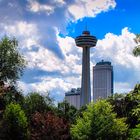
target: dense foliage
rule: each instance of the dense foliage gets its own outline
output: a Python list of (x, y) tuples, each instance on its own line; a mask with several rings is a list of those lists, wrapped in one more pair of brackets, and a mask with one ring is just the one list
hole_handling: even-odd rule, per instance
[(11, 139), (24, 139), (39, 140), (46, 139), (53, 140), (57, 139), (68, 140), (72, 139), (77, 140), (95, 139), (96, 140), (111, 140), (109, 139), (124, 140), (126, 139), (131, 140), (138, 140), (140, 133), (140, 119), (140, 84), (137, 84), (134, 89), (134, 90), (129, 93), (124, 95), (120, 94), (115, 94), (111, 97), (106, 100), (100, 100), (95, 103), (90, 103), (87, 107), (83, 107), (78, 110), (72, 106), (71, 106), (65, 101), (61, 103), (58, 103), (58, 106), (55, 106), (52, 99), (48, 96), (43, 96), (38, 93), (31, 93), (24, 97), (21, 93), (11, 88), (6, 87), (3, 84), (0, 89), (0, 99), (1, 106), (0, 110), (1, 114), (0, 119), (0, 126), (1, 130), (0, 135), (0, 139), (4, 140)]
[(70, 123), (74, 123), (77, 115), (77, 110), (74, 106), (70, 106), (68, 102), (66, 101), (62, 101), (64, 102), (58, 103), (58, 107), (57, 112), (59, 116), (64, 118), (70, 122)]
[(48, 96), (41, 96), (40, 94), (33, 92), (35, 93), (31, 93), (26, 96), (24, 100), (24, 109), (26, 113), (28, 116), (29, 117), (36, 112), (45, 112), (53, 110), (53, 106), (52, 99)]
[(137, 84), (134, 89), (134, 90), (129, 93), (125, 95), (122, 95), (116, 94), (109, 98), (108, 101), (112, 104), (114, 108), (113, 108), (116, 113), (117, 113), (117, 117), (126, 117), (126, 123), (127, 123), (129, 128), (135, 128), (138, 123), (139, 123), (140, 113), (140, 84)]
[(135, 39), (133, 40), (135, 41), (137, 45), (133, 50), (134, 57), (135, 56), (137, 56), (135, 57), (140, 56), (140, 34), (137, 34)]
[(6, 108), (4, 112), (3, 119), (3, 125), (6, 126), (2, 129), (4, 129), (3, 135), (4, 133), (3, 138), (3, 139), (12, 140), (19, 140), (17, 139), (23, 140), (28, 138), (28, 131), (27, 127), (28, 125), (27, 121), (27, 117), (26, 117), (24, 112), (21, 108), (19, 104), (10, 103)]
[(69, 131), (70, 127), (69, 124), (70, 126), (69, 122), (68, 122), (63, 118), (58, 117), (58, 116), (51, 112), (45, 113), (41, 113), (37, 112), (32, 116), (31, 125), (32, 123), (31, 135), (31, 139), (34, 140), (68, 140), (70, 139), (70, 135)]
[(0, 42), (0, 81), (8, 82), (12, 83), (12, 84), (16, 82), (17, 79), (19, 79), (23, 72), (23, 70), (25, 66), (25, 61), (23, 57), (19, 52), (18, 47), (18, 43), (16, 39), (15, 38), (11, 39), (5, 36)]
[(87, 110), (83, 112), (83, 116), (78, 118), (76, 122), (76, 124), (72, 125), (71, 132), (73, 139), (78, 140), (109, 140), (113, 139), (120, 140), (126, 138), (127, 126), (124, 121), (126, 120), (123, 118), (116, 118), (116, 113), (113, 113), (113, 109), (111, 105), (106, 101), (105, 100), (101, 100), (96, 103), (92, 103), (88, 105)]

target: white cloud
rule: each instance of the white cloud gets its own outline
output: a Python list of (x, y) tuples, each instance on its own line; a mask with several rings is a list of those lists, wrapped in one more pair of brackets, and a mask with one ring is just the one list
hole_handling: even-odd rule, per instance
[[(18, 81), (18, 84), (19, 88), (24, 89), (25, 94), (30, 93), (28, 92), (36, 91), (43, 94), (47, 92), (53, 93), (51, 92), (54, 90), (59, 91), (58, 93), (62, 95), (63, 97), (65, 92), (70, 90), (72, 88), (76, 88), (80, 86), (80, 79), (82, 78), (78, 77), (79, 78), (75, 77), (71, 76), (71, 77), (58, 78), (46, 77), (40, 78), (41, 80), (41, 82), (29, 83), (28, 84), (22, 81)], [(62, 93), (59, 92), (61, 91)]]
[(33, 2), (33, 0), (29, 0), (28, 10), (32, 11), (30, 12), (36, 12), (34, 13), (39, 12), (44, 12), (48, 15), (49, 15), (54, 12), (54, 7), (50, 5), (45, 4), (41, 4), (37, 1), (34, 0)]
[(38, 32), (36, 24), (32, 23), (28, 23), (24, 21), (16, 21), (15, 23), (11, 25), (12, 24), (7, 25), (3, 25), (4, 33), (8, 35), (13, 37), (14, 35), (17, 38), (19, 42), (19, 46), (23, 48), (27, 48), (30, 49), (33, 47), (31, 46), (37, 44), (38, 40), (39, 40), (40, 36)]
[[(105, 12), (111, 9), (115, 8), (116, 4), (115, 0), (75, 0), (71, 2), (62, 0), (54, 0), (50, 2), (48, 2), (41, 4), (39, 1), (35, 0), (28, 0), (28, 2), (27, 9), (32, 12), (37, 13), (44, 12), (48, 15), (55, 13), (56, 8), (61, 8), (61, 11), (63, 8), (64, 18), (65, 18), (76, 21), (77, 20), (82, 18), (86, 16), (87, 17), (94, 17), (98, 14), (102, 12)], [(72, 18), (71, 16), (72, 14)], [(69, 21), (68, 19), (67, 21)]]
[(114, 88), (115, 90), (116, 88), (115, 93), (127, 93), (131, 91), (132, 89), (132, 85), (130, 83), (124, 82), (115, 82), (114, 84)]
[[(29, 62), (29, 67), (33, 69), (37, 69), (36, 68), (51, 72), (55, 71), (59, 71), (63, 76), (58, 75), (53, 78), (46, 76), (42, 79), (40, 80), (43, 82), (29, 84), (28, 86), (31, 86), (32, 91), (33, 89), (41, 92), (45, 92), (47, 90), (51, 91), (55, 89), (62, 92), (62, 95), (71, 88), (76, 87), (80, 87), (81, 83), (81, 75), (82, 65), (81, 67), (82, 59), (82, 49), (75, 46), (75, 43), (73, 38), (66, 36), (65, 38), (61, 37), (56, 33), (57, 34), (57, 38), (58, 44), (65, 58), (63, 60), (55, 56), (55, 54), (51, 51), (38, 44), (38, 48), (39, 48), (37, 52), (31, 51), (27, 52), (26, 55), (27, 59)], [(92, 80), (93, 76), (92, 71), (92, 67), (95, 63), (95, 59), (93, 58), (99, 58), (111, 61), (112, 62), (114, 67), (119, 66), (117, 67), (121, 66), (121, 69), (126, 69), (126, 74), (128, 69), (129, 71), (133, 66), (133, 71), (138, 71), (138, 70), (140, 66), (140, 59), (138, 56), (137, 58), (133, 56), (132, 51), (135, 45), (134, 39), (135, 35), (128, 30), (128, 28), (123, 28), (122, 31), (121, 35), (117, 35), (110, 33), (106, 34), (104, 39), (98, 41), (97, 47), (95, 47), (94, 52), (91, 48), (91, 70), (91, 89), (92, 87)], [(117, 81), (117, 84), (115, 81), (115, 92), (124, 92), (129, 90), (133, 88), (131, 83), (128, 84), (128, 81)], [(133, 76), (129, 78), (133, 80), (134, 73)], [(77, 76), (72, 76), (72, 75), (76, 75)]]
[(140, 58), (138, 57), (134, 57), (132, 53), (132, 51), (136, 45), (134, 41), (135, 36), (136, 35), (132, 33), (127, 29), (129, 28), (123, 28), (122, 31), (121, 35), (117, 35), (110, 33), (108, 33), (106, 34), (104, 39), (98, 41), (97, 46), (95, 49), (96, 53), (96, 54), (93, 51), (92, 56), (95, 57), (98, 53), (98, 58), (108, 59), (114, 63), (115, 65), (119, 65), (123, 66), (127, 68), (132, 68), (138, 69), (140, 66)]
[[(25, 56), (28, 62), (28, 66), (33, 69), (36, 68), (46, 71), (51, 72), (55, 71), (59, 71), (60, 73), (65, 75), (76, 74), (80, 75), (81, 73), (81, 55), (82, 49), (75, 46), (75, 43), (73, 38), (65, 36), (67, 37), (64, 38), (60, 37), (57, 32), (57, 38), (58, 44), (64, 56), (64, 59), (62, 59), (58, 57), (50, 50), (44, 47), (39, 44), (36, 44), (37, 48), (38, 46), (38, 51), (30, 51), (26, 52)], [(30, 44), (32, 44), (32, 39), (30, 42), (29, 38), (26, 42)]]
[[(36, 24), (29, 23), (20, 21), (13, 25), (5, 25), (4, 28), (5, 32), (7, 32), (12, 35), (15, 35), (21, 38), (21, 44), (24, 44), (24, 48), (29, 49), (29, 51), (25, 52), (25, 56), (28, 62), (28, 68), (34, 69), (38, 69), (43, 70), (49, 72), (53, 72), (58, 71), (62, 75), (57, 75), (52, 78), (46, 75), (43, 79), (39, 78), (41, 82), (29, 83), (28, 84), (21, 81), (19, 85), (27, 92), (32, 91), (36, 91), (43, 92), (55, 90), (60, 91), (64, 97), (64, 93), (74, 87), (80, 87), (81, 83), (81, 77), (80, 79), (82, 67), (81, 62), (82, 64), (82, 49), (75, 46), (74, 39), (68, 36), (64, 37), (59, 36), (57, 29), (56, 32), (56, 36), (57, 42), (63, 54), (65, 59), (61, 59), (56, 56), (52, 51), (43, 46), (39, 44), (39, 33)], [(128, 28), (123, 28), (121, 35), (116, 35), (112, 33), (107, 33), (103, 39), (98, 41), (97, 45), (98, 46), (94, 48), (94, 52), (91, 48), (91, 89), (92, 87), (92, 67), (95, 62), (95, 58), (99, 58), (111, 61), (114, 66), (121, 66), (121, 68), (126, 69), (126, 72), (133, 67), (133, 71), (136, 71), (137, 73), (135, 76), (139, 75), (140, 59), (139, 57), (133, 57), (132, 51), (135, 45), (134, 39), (135, 35), (128, 30)], [(128, 84), (128, 81), (123, 81), (125, 82), (119, 81), (115, 85), (115, 91), (120, 92), (127, 91), (132, 88), (132, 83)], [(36, 52), (31, 49), (34, 44), (38, 49)], [(130, 79), (134, 79), (131, 76)]]
[(66, 4), (65, 0), (53, 0), (53, 4), (54, 3), (58, 4), (62, 6)]
[(57, 40), (59, 45), (61, 49), (63, 54), (64, 54), (65, 58), (65, 65), (67, 65), (70, 69), (70, 71), (74, 74), (81, 74), (81, 67), (82, 69), (81, 63), (82, 49), (77, 47), (76, 46), (73, 38), (67, 36), (64, 38), (63, 38), (58, 35), (57, 36)]
[[(48, 48), (41, 45), (40, 46), (39, 40), (40, 36), (36, 24), (29, 23), (21, 21), (17, 21), (14, 25), (5, 25), (4, 28), (5, 32), (11, 36), (16, 36), (19, 38), (20, 46), (22, 46), (22, 49), (28, 49), (28, 51), (24, 52), (24, 56), (28, 63), (27, 68), (45, 70), (43, 71), (52, 72), (57, 71), (64, 75), (69, 75), (73, 74), (80, 75), (81, 73), (81, 53), (82, 49), (75, 46), (75, 43), (73, 38), (67, 36), (64, 38), (60, 37), (58, 32), (56, 28), (56, 35), (58, 43), (62, 52), (64, 56), (64, 59), (62, 59), (58, 57), (50, 50)], [(37, 49), (37, 51), (32, 50), (32, 49), (34, 45)]]
[[(94, 65), (94, 61), (95, 59), (99, 61), (100, 60), (105, 59), (103, 60), (111, 61), (114, 68), (114, 72), (115, 82), (115, 89), (114, 87), (115, 92), (126, 92), (130, 91), (139, 80), (140, 70), (139, 71), (140, 65), (140, 57), (134, 57), (132, 53), (132, 51), (136, 45), (134, 41), (135, 35), (135, 34), (130, 32), (128, 28), (124, 28), (119, 36), (112, 33), (107, 33), (103, 39), (98, 41), (97, 45), (93, 51), (92, 49), (91, 56), (91, 60), (93, 63)], [(125, 75), (126, 77), (122, 76)], [(117, 83), (116, 81), (117, 78)]]
[(63, 0), (54, 0), (49, 3), (46, 1), (46, 3), (42, 4), (38, 1), (36, 0), (28, 0), (28, 2), (27, 9), (32, 12), (37, 13), (44, 12), (48, 15), (52, 14), (52, 12), (53, 14), (56, 7), (61, 7), (67, 3)]
[(7, 30), (7, 33), (20, 36), (25, 36), (30, 37), (33, 33), (37, 32), (37, 29), (35, 24), (28, 23), (24, 21), (20, 21), (16, 22), (14, 24), (10, 25), (5, 25), (4, 28), (6, 32)]
[(115, 0), (75, 0), (75, 3), (74, 3), (68, 7), (68, 10), (70, 14), (74, 17), (74, 20), (77, 20), (82, 18), (86, 16), (87, 17), (94, 17), (98, 14), (102, 12), (108, 11), (110, 8), (114, 8), (116, 5), (116, 4)]
[(28, 62), (28, 66), (33, 69), (36, 68), (38, 68), (42, 70), (50, 72), (55, 71), (59, 71), (63, 73), (67, 73), (69, 72), (69, 68), (65, 65), (65, 61), (59, 58), (51, 51), (46, 48), (45, 48), (42, 46), (38, 46), (38, 51), (31, 51), (26, 53), (25, 56)]

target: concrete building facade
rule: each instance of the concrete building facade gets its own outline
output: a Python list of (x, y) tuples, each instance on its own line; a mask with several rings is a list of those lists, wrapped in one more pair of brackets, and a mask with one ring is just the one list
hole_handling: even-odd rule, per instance
[(102, 60), (102, 61), (96, 64), (93, 68), (93, 101), (96, 102), (96, 100), (100, 99), (98, 98), (102, 98), (104, 99), (113, 94), (113, 65), (112, 67), (111, 62), (105, 61)]
[(71, 91), (65, 93), (65, 99), (69, 104), (74, 106), (78, 109), (80, 109), (80, 100), (81, 88), (76, 88), (78, 89), (72, 88)]

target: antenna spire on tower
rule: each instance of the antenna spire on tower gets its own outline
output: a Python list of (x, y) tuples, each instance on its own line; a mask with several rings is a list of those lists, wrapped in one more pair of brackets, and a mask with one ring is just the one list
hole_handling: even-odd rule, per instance
[(85, 31), (87, 31), (87, 20), (85, 23)]

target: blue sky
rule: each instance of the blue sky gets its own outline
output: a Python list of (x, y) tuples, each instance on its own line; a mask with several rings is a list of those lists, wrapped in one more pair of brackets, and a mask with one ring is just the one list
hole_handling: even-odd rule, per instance
[(13, 37), (14, 36), (19, 40), (19, 49), (24, 56), (28, 63), (23, 76), (18, 82), (18, 86), (23, 90), (25, 94), (32, 91), (37, 91), (44, 94), (48, 91), (53, 98), (57, 101), (61, 101), (64, 97), (64, 93), (72, 88), (78, 88), (81, 84), (81, 66), (82, 50), (75, 46), (74, 38), (81, 34), (87, 23), (87, 29), (99, 39), (96, 47), (91, 49), (91, 86), (92, 84), (92, 68), (95, 64), (103, 59), (109, 61), (111, 61), (114, 68), (114, 91), (117, 92), (122, 93), (130, 91), (136, 83), (140, 82), (140, 57), (134, 57), (131, 52), (136, 44), (133, 39), (135, 38), (135, 34), (140, 33), (140, 0), (21, 0), (0, 0), (0, 39), (5, 35)]

